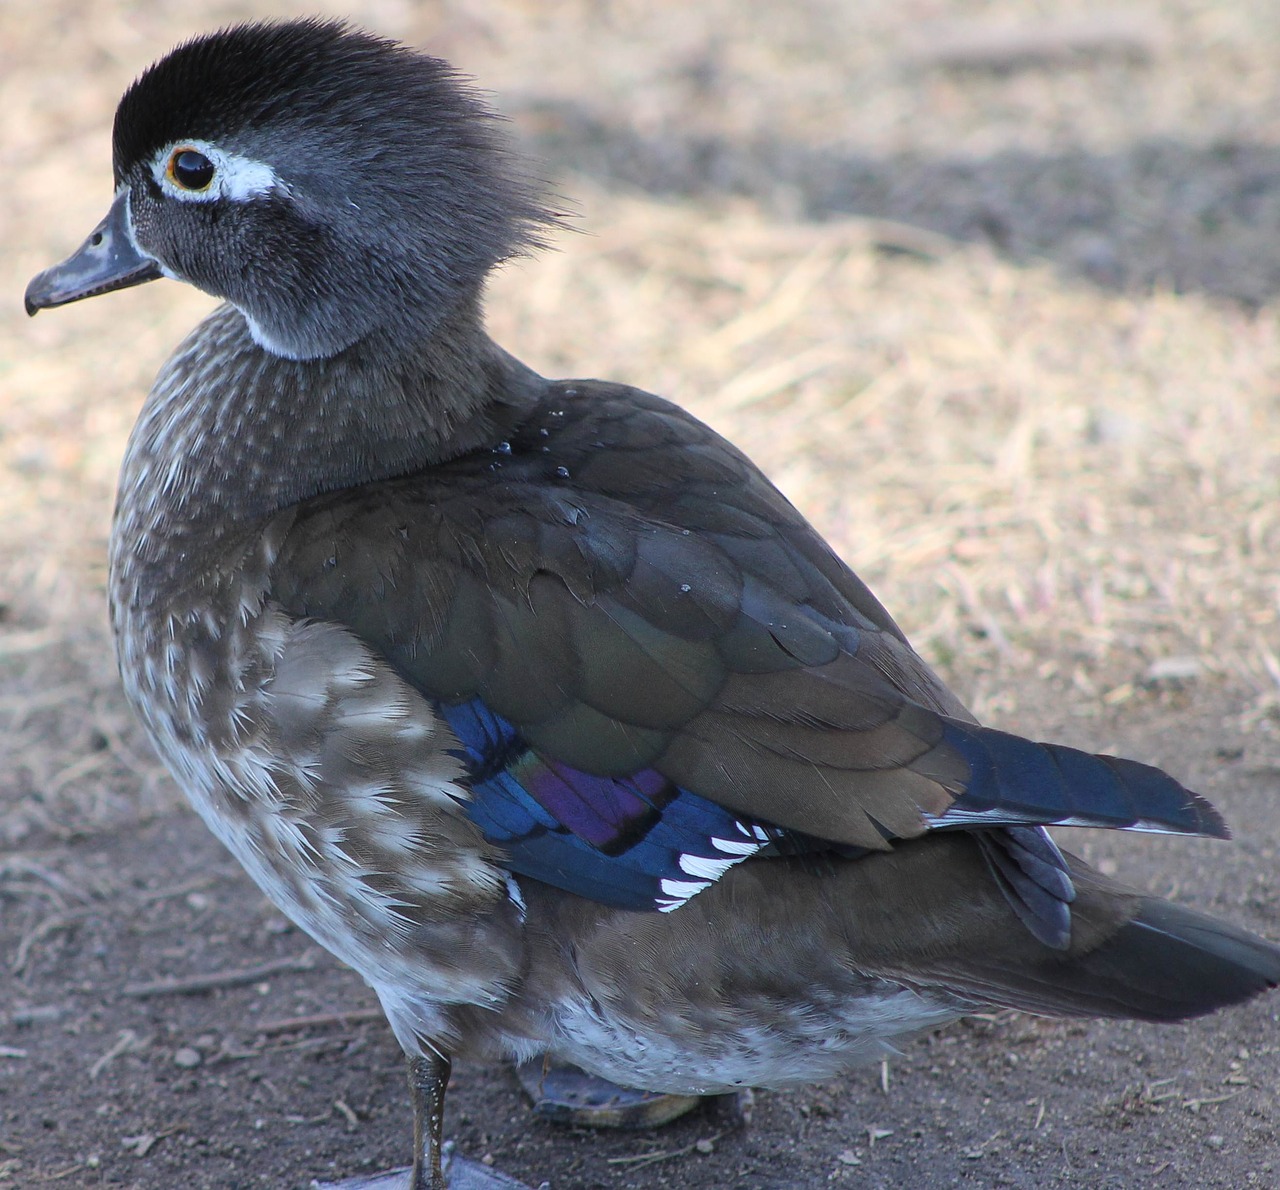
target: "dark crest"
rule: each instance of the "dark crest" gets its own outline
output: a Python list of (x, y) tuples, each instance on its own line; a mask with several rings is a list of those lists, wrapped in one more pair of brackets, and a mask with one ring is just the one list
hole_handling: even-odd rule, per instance
[[(305, 19), (237, 25), (187, 41), (145, 71), (123, 96), (115, 116), (112, 158), (117, 186), (128, 171), (166, 145), (185, 138), (235, 144), (256, 130), (270, 129), (276, 144), (288, 144), (291, 134), (310, 139), (344, 129), (351, 130), (351, 151), (364, 157), (366, 166), (376, 166), (382, 156), (390, 168), (412, 165), (450, 183), (460, 198), (503, 213), (511, 237), (507, 253), (539, 244), (538, 228), (558, 221), (541, 200), (542, 185), (525, 176), (507, 150), (498, 120), (466, 81), (448, 63), (336, 21)], [(376, 141), (361, 137), (362, 129), (377, 129)]]

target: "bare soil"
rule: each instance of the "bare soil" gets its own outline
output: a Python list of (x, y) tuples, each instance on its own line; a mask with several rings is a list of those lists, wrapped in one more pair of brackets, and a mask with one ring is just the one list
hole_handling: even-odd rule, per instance
[[(1234, 844), (1062, 832), (1063, 842), (1133, 884), (1198, 905), (1280, 940), (1280, 82), (1280, 15), (1269, 0), (1083, 7), (1020, 0), (658, 4), (474, 0), (464, 4), (52, 0), (0, 8), (0, 558), (0, 1186), (291, 1187), (404, 1163), (410, 1127), (399, 1054), (365, 987), (276, 915), (191, 814), (130, 720), (119, 693), (102, 611), (105, 547), (115, 470), (131, 420), (158, 364), (210, 303), (167, 282), (25, 320), (19, 298), (28, 276), (77, 245), (110, 199), (109, 121), (121, 89), (179, 38), (240, 18), (328, 10), (449, 57), (482, 81), (575, 214), (555, 253), (509, 268), (492, 286), (491, 320), (496, 337), (546, 373), (624, 379), (680, 399), (747, 449), (849, 557), (975, 710), (999, 726), (1160, 763), (1216, 801), (1238, 833)], [(1183, 1026), (980, 1017), (909, 1043), (889, 1064), (803, 1091), (759, 1094), (746, 1130), (702, 1112), (653, 1133), (584, 1133), (536, 1121), (504, 1067), (460, 1066), (450, 1096), (449, 1129), (464, 1153), (553, 1188), (988, 1186), (1280, 1186), (1280, 995)]]

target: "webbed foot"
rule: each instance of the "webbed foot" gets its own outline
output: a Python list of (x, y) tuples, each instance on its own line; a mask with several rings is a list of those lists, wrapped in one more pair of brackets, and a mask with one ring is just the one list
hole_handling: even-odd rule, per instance
[[(445, 1146), (442, 1164), (448, 1190), (533, 1190), (527, 1184), (478, 1162), (454, 1155), (451, 1143)], [(412, 1170), (407, 1166), (366, 1176), (333, 1182), (311, 1181), (311, 1190), (407, 1190), (411, 1185)], [(539, 1190), (545, 1190), (547, 1183), (543, 1183)]]

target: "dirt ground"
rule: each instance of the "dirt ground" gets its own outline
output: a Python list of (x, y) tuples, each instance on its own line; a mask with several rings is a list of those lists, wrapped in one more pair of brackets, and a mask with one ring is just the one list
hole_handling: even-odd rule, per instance
[[(429, 48), (480, 78), (574, 215), (555, 252), (508, 269), (493, 285), (490, 321), (499, 340), (546, 373), (624, 379), (681, 400), (752, 453), (873, 584), (918, 645), (983, 717), (1004, 727), (1162, 764), (1215, 801), (1238, 832), (1233, 844), (1062, 831), (1063, 841), (1112, 873), (1280, 938), (1280, 18), (1272, 0), (1081, 6), (1027, 0), (608, 3), (531, 0), (335, 3), (50, 0), (0, 6), (0, 675), (0, 1186), (292, 1187), (405, 1162), (410, 1124), (398, 1052), (365, 987), (275, 914), (191, 814), (130, 720), (118, 688), (103, 615), (105, 548), (115, 471), (132, 418), (159, 363), (210, 303), (166, 281), (26, 320), (19, 302), (27, 278), (80, 243), (110, 200), (110, 115), (129, 79), (178, 39), (238, 18), (323, 10)], [(465, 1153), (553, 1190), (636, 1187), (1280, 1186), (1280, 995), (1185, 1026), (1048, 1022), (1014, 1014), (972, 1020), (908, 1044), (888, 1065), (803, 1091), (758, 1094), (747, 1130), (702, 1113), (654, 1133), (587, 1134), (534, 1121), (504, 1068), (461, 1066), (450, 1096), (449, 1130)]]

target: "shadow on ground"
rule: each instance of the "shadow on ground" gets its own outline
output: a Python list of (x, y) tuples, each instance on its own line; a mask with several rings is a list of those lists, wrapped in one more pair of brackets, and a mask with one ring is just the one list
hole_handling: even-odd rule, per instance
[(817, 220), (849, 215), (894, 220), (962, 241), (985, 243), (1016, 263), (1047, 257), (1064, 271), (1109, 289), (1131, 291), (1159, 287), (1179, 292), (1202, 292), (1257, 307), (1280, 292), (1280, 148), (1237, 139), (1199, 146), (1164, 138), (1142, 140), (1113, 155), (1080, 150), (1053, 155), (1006, 149), (986, 157), (933, 158), (919, 153), (883, 157), (764, 136), (747, 140), (662, 127), (649, 133), (618, 123), (582, 104), (529, 99), (512, 110), (529, 151), (555, 172), (573, 171), (663, 197), (743, 196), (759, 201), (774, 214)]

